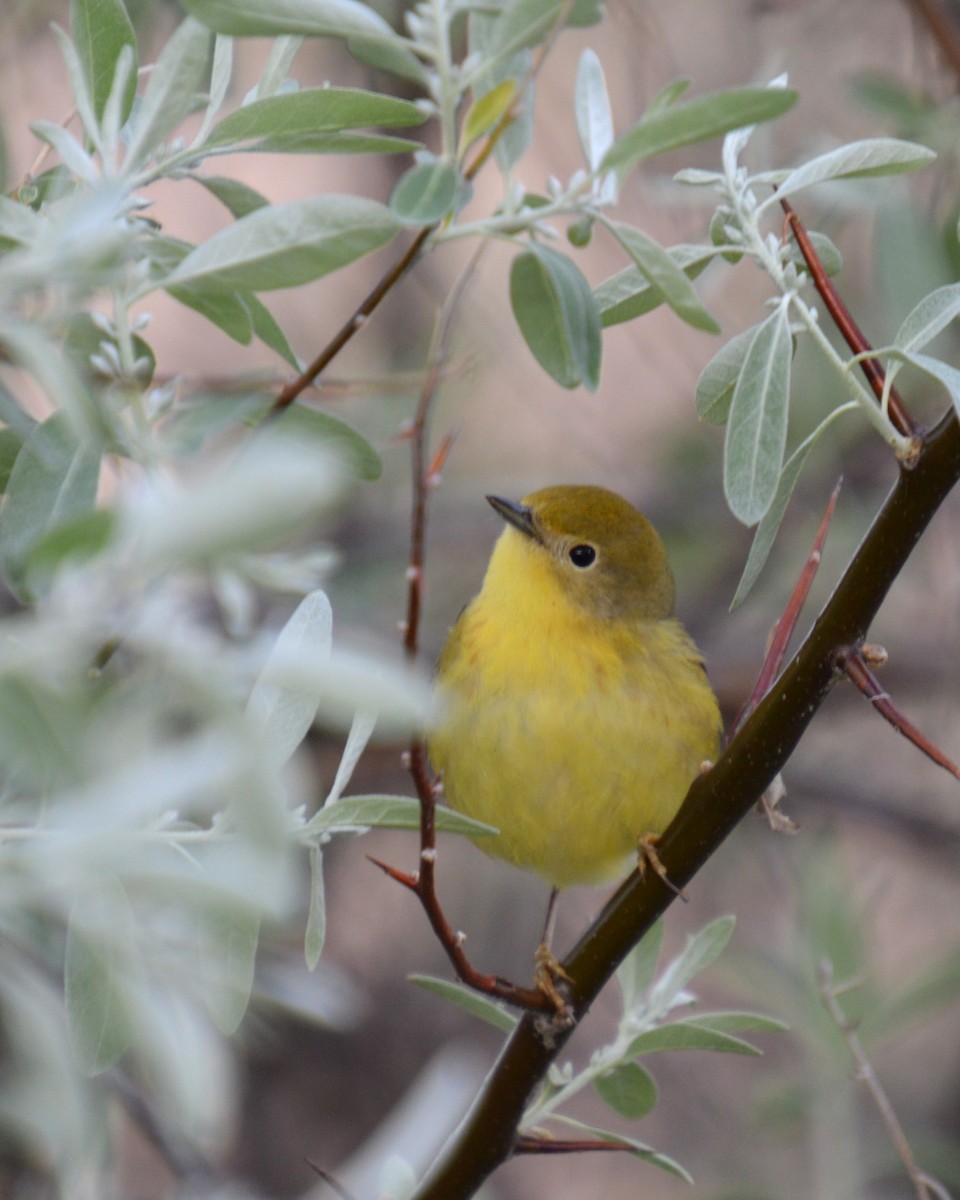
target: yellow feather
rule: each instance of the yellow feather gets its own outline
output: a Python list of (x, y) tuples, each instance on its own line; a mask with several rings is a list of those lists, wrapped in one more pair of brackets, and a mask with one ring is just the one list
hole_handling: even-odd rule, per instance
[[(480, 594), (468, 606), (449, 635), (438, 669), (440, 715), (430, 737), (430, 753), (451, 807), (499, 828), (499, 836), (477, 840), (482, 849), (537, 872), (554, 886), (601, 882), (625, 874), (635, 860), (639, 838), (666, 829), (703, 761), (715, 757), (720, 735), (720, 715), (697, 649), (672, 613), (673, 581), (661, 542), (650, 524), (623, 499), (600, 488), (556, 487), (526, 497), (519, 507), (491, 500), (511, 523), (497, 542)], [(569, 551), (591, 546), (597, 558), (585, 568), (575, 566)]]

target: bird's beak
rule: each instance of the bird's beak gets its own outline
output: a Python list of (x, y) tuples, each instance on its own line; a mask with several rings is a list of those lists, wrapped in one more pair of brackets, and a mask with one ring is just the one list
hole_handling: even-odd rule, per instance
[(527, 506), (520, 503), (492, 495), (487, 495), (486, 499), (494, 509), (504, 520), (524, 534), (539, 542), (541, 538), (534, 524), (532, 510)]

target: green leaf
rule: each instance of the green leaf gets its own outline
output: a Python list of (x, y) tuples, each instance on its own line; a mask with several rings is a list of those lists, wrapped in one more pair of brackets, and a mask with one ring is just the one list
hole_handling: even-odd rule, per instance
[(292, 404), (279, 418), (276, 428), (291, 432), (294, 436), (307, 440), (314, 439), (343, 459), (349, 467), (359, 478), (369, 481), (377, 480), (382, 472), (382, 459), (367, 439), (346, 422), (332, 414), (311, 408), (303, 404)]
[(362, 197), (330, 195), (303, 199), (254, 211), (192, 250), (162, 283), (166, 289), (192, 283), (212, 292), (255, 291), (298, 286), (336, 270), (390, 241), (400, 226), (387, 207)]
[(919, 144), (892, 138), (877, 138), (854, 142), (821, 155), (790, 171), (780, 183), (775, 193), (758, 206), (758, 212), (803, 189), (833, 179), (892, 175), (915, 170), (928, 164), (937, 157), (935, 152)]
[(237, 220), (258, 209), (268, 206), (269, 202), (261, 193), (241, 182), (227, 177), (192, 175), (193, 179), (217, 198)]
[[(339, 130), (329, 131), (321, 130), (287, 134), (282, 132), (242, 146), (244, 153), (322, 154), (342, 154), (346, 155), (415, 152), (422, 149), (421, 143), (410, 139), (381, 134), (370, 134)], [(236, 147), (229, 145), (225, 147), (218, 147), (208, 152), (218, 154), (235, 152)], [(205, 148), (199, 153), (208, 153)]]
[(318, 588), (303, 598), (280, 632), (248, 699), (247, 713), (261, 730), (268, 747), (272, 764), (276, 769), (288, 761), (305, 738), (315, 719), (324, 687), (323, 682), (317, 678), (312, 691), (301, 686), (293, 690), (287, 686), (282, 670), (277, 666), (302, 653), (313, 656), (319, 660), (329, 657), (332, 645), (332, 609), (325, 593)]
[(741, 373), (746, 355), (757, 332), (756, 325), (731, 338), (705, 366), (698, 380), (695, 399), (697, 413), (703, 419), (719, 425), (725, 424), (728, 418), (735, 387)]
[[(594, 298), (599, 310), (602, 328), (607, 328), (633, 319), (652, 311), (665, 301), (664, 292), (634, 265), (630, 265), (599, 284), (594, 291)], [(690, 278), (696, 278), (716, 256), (717, 252), (714, 247), (680, 244), (668, 248), (667, 253)]]
[(292, 34), (296, 35), (385, 40), (389, 43), (403, 43), (387, 23), (372, 9), (358, 0), (181, 0), (183, 8), (216, 32), (233, 36), (273, 37)]
[[(95, 322), (89, 312), (77, 312), (70, 319), (63, 347), (78, 373), (101, 384), (105, 378), (113, 383), (115, 376), (107, 372), (98, 360), (108, 356), (120, 362), (119, 350), (115, 334), (108, 332)], [(132, 342), (135, 361), (137, 382), (145, 386), (150, 383), (157, 363), (152, 349), (139, 335), (133, 335)]]
[(778, 117), (792, 107), (798, 97), (796, 92), (780, 88), (758, 88), (754, 87), (729, 90), (647, 112), (636, 125), (618, 138), (602, 160), (599, 169), (623, 172), (644, 159), (725, 134), (730, 131)]
[(30, 553), (48, 531), (92, 509), (95, 502), (100, 466), (100, 450), (81, 442), (66, 415), (61, 413), (49, 418), (34, 430), (21, 449), (10, 474), (5, 502), (0, 513), (0, 562), (9, 585), (22, 600), (30, 598), (25, 574)]
[(326, 917), (322, 854), (321, 848), (317, 845), (312, 845), (309, 851), (310, 870), (311, 876), (308, 916), (305, 937), (305, 959), (308, 970), (313, 971), (318, 963), (324, 945), (326, 932)]
[[(372, 827), (417, 830), (420, 825), (420, 805), (415, 799), (389, 795), (368, 795), (340, 799), (333, 805), (320, 809), (305, 826), (303, 833), (306, 838), (312, 839), (322, 834), (335, 831), (360, 832)], [(438, 807), (436, 812), (437, 830), (474, 837), (496, 834), (499, 830), (445, 807)]]
[(613, 120), (604, 76), (599, 57), (588, 47), (581, 55), (574, 87), (574, 102), (576, 122), (579, 141), (588, 169), (595, 172), (614, 141)]
[(685, 321), (694, 327), (709, 332), (719, 332), (720, 326), (702, 305), (685, 271), (663, 247), (645, 232), (618, 222), (604, 221), (604, 223), (632, 260), (641, 273), (659, 290), (667, 304)]
[(11, 428), (0, 428), (0, 495), (6, 492), (11, 472), (16, 458), (23, 444), (23, 438), (19, 432)]
[(518, 1023), (519, 1018), (494, 1000), (459, 983), (428, 976), (414, 974), (407, 977), (416, 985), (457, 1005), (469, 1013), (504, 1033), (511, 1033)]
[(172, 286), (165, 289), (171, 297), (204, 317), (241, 345), (249, 345), (254, 337), (250, 314), (240, 295), (227, 292), (206, 290), (201, 286)]
[(57, 154), (68, 171), (84, 182), (95, 187), (99, 181), (97, 169), (91, 156), (87, 154), (77, 139), (60, 125), (50, 121), (41, 120), (30, 123), (30, 130), (42, 141), (49, 145)]
[[(843, 259), (839, 250), (830, 238), (826, 235), (817, 231), (808, 231), (807, 235), (822, 266), (827, 275), (833, 277), (841, 272), (843, 265)], [(794, 240), (790, 242), (790, 260), (804, 271), (809, 271), (799, 247)]]
[(421, 125), (426, 119), (426, 113), (408, 101), (360, 89), (330, 87), (304, 90), (276, 95), (254, 101), (223, 118), (215, 127), (204, 143), (202, 150), (267, 140), (296, 138), (315, 133), (330, 132), (369, 126), (400, 127)]
[[(137, 45), (134, 30), (122, 0), (71, 0), (70, 11), (71, 34), (89, 90), (97, 121), (101, 120), (112, 87), (118, 59), (123, 46), (129, 46), (133, 52), (135, 65)], [(124, 124), (130, 114), (136, 93), (137, 73), (134, 65), (125, 86), (119, 124)]]
[(749, 1011), (731, 1010), (706, 1013), (679, 1019), (677, 1024), (694, 1024), (701, 1028), (727, 1033), (748, 1032), (766, 1033), (771, 1032), (789, 1032), (789, 1026), (781, 1020), (768, 1015)]
[(110, 543), (116, 522), (114, 512), (105, 509), (86, 512), (56, 526), (40, 538), (30, 551), (23, 570), (32, 594), (43, 594), (49, 581), (64, 562), (69, 559), (87, 560), (101, 553)]
[(621, 1134), (599, 1128), (561, 1114), (553, 1113), (551, 1119), (579, 1132), (588, 1138), (594, 1138), (622, 1146), (639, 1158), (662, 1169), (689, 1184), (693, 1184), (694, 1180), (683, 1167), (670, 1157), (654, 1150), (644, 1143)]
[(786, 443), (792, 351), (792, 340), (786, 303), (782, 303), (757, 329), (744, 360), (731, 402), (724, 449), (724, 490), (730, 509), (737, 518), (749, 527), (759, 521), (772, 504), (778, 488)]
[(889, 350), (887, 353), (888, 357), (902, 359), (936, 380), (946, 389), (956, 410), (960, 414), (960, 370), (952, 365), (934, 357), (916, 352)]
[(594, 1080), (593, 1085), (596, 1092), (613, 1111), (629, 1119), (639, 1119), (648, 1114), (657, 1105), (658, 1091), (655, 1081), (648, 1071), (637, 1063), (626, 1062)]
[(510, 297), (514, 315), (525, 341), (539, 363), (550, 376), (567, 389), (582, 385), (593, 391), (598, 387), (601, 355), (601, 334), (599, 316), (588, 282), (570, 259), (554, 250), (536, 244), (516, 256), (512, 264), (510, 276)]
[(630, 1044), (625, 1056), (632, 1057), (667, 1050), (673, 1051), (686, 1050), (707, 1050), (757, 1056), (762, 1053), (744, 1040), (727, 1033), (697, 1023), (694, 1018), (662, 1025), (637, 1035)]
[(617, 968), (616, 975), (621, 992), (623, 1012), (628, 1015), (643, 996), (654, 977), (662, 945), (664, 930), (664, 922), (660, 917)]
[(300, 364), (281, 327), (270, 311), (259, 298), (249, 293), (243, 296), (243, 302), (250, 315), (253, 332), (262, 342), (279, 355), (295, 370), (299, 372)]
[(124, 889), (113, 878), (106, 878), (79, 900), (72, 910), (67, 930), (64, 969), (66, 1009), (71, 1043), (77, 1065), (84, 1074), (95, 1075), (112, 1065), (132, 1043), (136, 1031), (128, 989), (131, 973), (139, 967), (133, 915)]
[[(501, 57), (510, 55), (537, 44), (553, 29), (564, 6), (565, 0), (506, 0), (495, 27), (491, 56)], [(578, 0), (564, 20), (564, 25), (581, 26), (597, 23), (600, 15), (596, 3)]]
[(214, 1022), (224, 1035), (230, 1036), (237, 1030), (247, 1009), (253, 984), (260, 925), (258, 915), (238, 904), (219, 907), (203, 918), (208, 927), (204, 950), (207, 960), (209, 982), (203, 998)]
[(683, 950), (668, 966), (657, 981), (651, 992), (651, 1006), (659, 1011), (667, 1011), (687, 985), (723, 952), (735, 928), (736, 918), (730, 914), (715, 920), (693, 935), (688, 936)]
[(149, 81), (138, 109), (134, 115), (130, 140), (125, 161), (125, 171), (131, 172), (139, 168), (158, 148), (161, 142), (177, 127), (193, 106), (196, 92), (208, 63), (212, 40), (209, 31), (189, 17), (176, 30), (162, 51), (149, 77)]
[(417, 57), (405, 46), (399, 37), (387, 38), (382, 36), (377, 38), (351, 37), (347, 40), (347, 49), (358, 61), (415, 83), (425, 88), (429, 86), (429, 77), (424, 67)]
[(960, 284), (955, 283), (940, 287), (927, 295), (912, 309), (901, 325), (894, 340), (894, 345), (903, 351), (918, 350), (927, 344), (950, 324), (960, 313)]
[(398, 181), (390, 195), (389, 204), (396, 217), (405, 224), (415, 226), (429, 226), (437, 223), (460, 206), (461, 198), (469, 195), (469, 186), (449, 163), (439, 160), (413, 165)]
[(493, 129), (509, 109), (515, 98), (517, 89), (516, 81), (508, 78), (503, 80), (473, 101), (463, 120), (458, 148), (458, 159), (479, 138)]

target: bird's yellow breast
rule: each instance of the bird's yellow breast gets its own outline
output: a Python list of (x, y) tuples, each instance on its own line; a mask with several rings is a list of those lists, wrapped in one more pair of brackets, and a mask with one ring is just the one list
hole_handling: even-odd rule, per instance
[(450, 806), (499, 828), (499, 836), (477, 840), (484, 850), (538, 872), (554, 886), (602, 882), (627, 871), (643, 834), (662, 832), (674, 816), (702, 762), (716, 755), (720, 724), (719, 712), (696, 649), (677, 620), (601, 619), (573, 603), (558, 584), (542, 549), (509, 530), (496, 547), (481, 594), (467, 607), (451, 633), (439, 665), (440, 714), (430, 738), (430, 752)]

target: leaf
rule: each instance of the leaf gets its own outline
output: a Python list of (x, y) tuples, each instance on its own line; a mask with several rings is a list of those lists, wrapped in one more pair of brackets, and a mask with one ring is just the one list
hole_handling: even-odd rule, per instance
[(325, 36), (343, 38), (357, 37), (403, 44), (401, 40), (381, 17), (368, 6), (356, 0), (182, 0), (183, 8), (216, 32), (233, 36), (252, 36), (275, 37), (283, 35)]
[(630, 1013), (643, 996), (654, 977), (662, 945), (664, 930), (664, 922), (659, 918), (617, 968), (616, 975), (621, 992), (623, 1010), (625, 1015)]
[(796, 92), (779, 87), (761, 88), (754, 87), (728, 90), (647, 112), (636, 125), (617, 138), (601, 162), (600, 170), (616, 170), (622, 173), (643, 159), (725, 134), (730, 131), (778, 117), (792, 107), (798, 97)]
[(759, 524), (737, 589), (730, 606), (731, 610), (737, 607), (748, 595), (766, 562), (807, 456), (820, 435), (834, 419), (843, 413), (857, 410), (857, 402), (850, 402), (832, 411), (824, 420), (797, 448), (784, 465), (774, 498)]
[(894, 345), (903, 351), (913, 351), (921, 348), (932, 340), (960, 314), (960, 284), (950, 284), (938, 288), (921, 299), (904, 320), (895, 336)]
[(411, 81), (427, 90), (430, 82), (428, 74), (421, 62), (404, 44), (401, 38), (396, 36), (391, 38), (381, 37), (372, 38), (351, 36), (347, 41), (347, 49), (358, 61)]
[(136, 93), (137, 75), (135, 67), (137, 46), (135, 33), (122, 0), (71, 0), (70, 11), (71, 34), (89, 90), (96, 118), (101, 121), (111, 89), (120, 53), (124, 46), (129, 46), (134, 56), (134, 69), (130, 72), (124, 91), (119, 124), (124, 124), (129, 116)]
[(697, 385), (695, 399), (698, 416), (715, 424), (722, 425), (727, 421), (735, 387), (741, 373), (746, 355), (757, 331), (756, 325), (731, 338), (706, 365), (700, 375)]
[(305, 596), (282, 629), (248, 699), (247, 712), (262, 730), (268, 743), (272, 763), (275, 768), (287, 762), (304, 739), (316, 716), (323, 687), (319, 679), (313, 692), (303, 689), (290, 690), (282, 673), (277, 672), (277, 663), (304, 651), (320, 658), (329, 656), (332, 645), (332, 609), (325, 593), (318, 589)]
[(87, 560), (103, 552), (110, 543), (116, 524), (115, 514), (110, 510), (94, 509), (57, 525), (41, 537), (29, 552), (24, 571), (31, 594), (42, 594), (59, 568), (69, 559)]
[(382, 460), (368, 440), (345, 421), (329, 413), (312, 408), (304, 404), (295, 403), (289, 406), (276, 422), (278, 430), (288, 431), (294, 436), (306, 440), (315, 439), (323, 448), (340, 457), (356, 476), (364, 480), (371, 481), (378, 479), (382, 472)]
[(111, 877), (107, 877), (79, 899), (72, 909), (67, 930), (64, 967), (65, 997), (70, 1039), (77, 1067), (88, 1076), (98, 1074), (114, 1063), (133, 1042), (135, 1027), (128, 989), (131, 972), (139, 967), (133, 915), (124, 889)]
[(629, 1119), (640, 1119), (655, 1108), (658, 1097), (658, 1090), (654, 1079), (645, 1068), (636, 1063), (626, 1062), (594, 1080), (593, 1085), (595, 1091), (613, 1111)]
[[(279, 133), (242, 146), (244, 153), (321, 154), (342, 154), (346, 155), (415, 152), (422, 149), (421, 143), (410, 139), (378, 134), (370, 134), (339, 130), (327, 131), (320, 130), (295, 133)], [(213, 149), (208, 153), (219, 154), (235, 152), (236, 147), (229, 145)]]
[(281, 327), (265, 304), (251, 292), (243, 296), (243, 302), (249, 313), (254, 334), (266, 345), (281, 357), (299, 373), (300, 364)]
[(553, 1113), (551, 1119), (580, 1132), (588, 1138), (593, 1138), (623, 1146), (640, 1159), (658, 1167), (692, 1185), (694, 1180), (683, 1167), (670, 1157), (654, 1150), (644, 1143), (621, 1134), (599, 1128), (561, 1114)]
[(56, 527), (92, 509), (95, 502), (100, 466), (100, 450), (81, 442), (66, 415), (61, 413), (50, 417), (33, 431), (18, 454), (9, 478), (5, 502), (0, 513), (0, 562), (9, 585), (22, 600), (31, 596), (26, 580), (26, 570), (30, 553), (43, 536)]
[(593, 392), (598, 386), (601, 355), (601, 334), (599, 317), (589, 284), (574, 263), (567, 257), (549, 248), (535, 244), (514, 258), (510, 274), (510, 298), (515, 318), (525, 341), (539, 363), (550, 376), (567, 389), (583, 385)]
[[(843, 266), (843, 258), (838, 248), (828, 236), (818, 231), (808, 231), (807, 235), (820, 262), (826, 274), (831, 277), (839, 274)], [(790, 260), (805, 272), (809, 270), (798, 245), (791, 239), (790, 248)]]
[(298, 200), (252, 212), (193, 249), (162, 283), (165, 288), (199, 283), (209, 291), (264, 290), (297, 286), (337, 270), (391, 240), (400, 225), (385, 206), (361, 197), (330, 195)]
[(605, 225), (628, 254), (642, 274), (660, 291), (667, 304), (686, 322), (696, 328), (709, 332), (719, 332), (720, 326), (702, 305), (685, 271), (663, 247), (645, 232), (618, 222), (604, 221)]
[(133, 172), (156, 151), (163, 139), (177, 127), (190, 110), (209, 58), (211, 43), (210, 32), (189, 16), (175, 31), (161, 53), (150, 75), (146, 89), (132, 123), (131, 137), (125, 161), (125, 171)]
[[(305, 838), (312, 839), (327, 832), (338, 831), (361, 832), (372, 827), (417, 830), (420, 825), (420, 804), (412, 798), (389, 795), (366, 795), (339, 799), (334, 805), (322, 808), (310, 819), (303, 831)], [(467, 817), (442, 805), (436, 809), (437, 831), (461, 834), (472, 837), (487, 836), (498, 833), (495, 828)]]
[(947, 391), (956, 410), (960, 414), (960, 370), (952, 365), (931, 356), (915, 352), (891, 351), (887, 352), (889, 357), (901, 358), (926, 374), (937, 380)]
[(669, 965), (657, 981), (651, 993), (651, 1006), (658, 1011), (667, 1011), (686, 986), (723, 952), (735, 928), (736, 918), (730, 914), (716, 919), (695, 934), (688, 936), (683, 950)]
[(212, 194), (238, 219), (268, 205), (269, 201), (261, 193), (241, 182), (227, 177), (192, 175), (193, 179)]
[[(599, 284), (593, 294), (600, 313), (602, 327), (606, 328), (628, 321), (652, 311), (665, 301), (664, 293), (635, 265), (631, 265)], [(667, 253), (690, 278), (696, 278), (716, 256), (717, 252), (714, 247), (680, 244), (667, 248)]]
[(928, 164), (937, 157), (935, 152), (919, 144), (892, 138), (877, 138), (854, 142), (821, 155), (790, 171), (780, 183), (775, 193), (758, 206), (758, 212), (803, 189), (833, 179), (892, 175), (915, 170)]
[(391, 193), (389, 201), (390, 207), (398, 219), (406, 225), (427, 226), (436, 224), (460, 206), (461, 197), (469, 194), (469, 186), (449, 163), (439, 160), (414, 165), (401, 176)]
[(701, 1028), (727, 1033), (748, 1032), (789, 1032), (789, 1026), (781, 1020), (768, 1015), (749, 1011), (731, 1010), (700, 1014), (692, 1017), (678, 1019), (677, 1024), (694, 1024)]
[(253, 984), (260, 923), (256, 913), (237, 904), (229, 906), (220, 906), (203, 918), (208, 927), (204, 948), (210, 980), (209, 987), (204, 993), (204, 1000), (214, 1022), (225, 1036), (230, 1036), (237, 1030), (247, 1009)]
[[(553, 29), (564, 6), (565, 0), (507, 0), (495, 25), (490, 57), (504, 57), (537, 44)], [(564, 20), (564, 25), (580, 26), (594, 24), (600, 18), (595, 4), (578, 0)]]
[(329, 87), (284, 93), (253, 101), (225, 117), (216, 125), (201, 149), (235, 146), (264, 139), (291, 138), (313, 133), (330, 132), (369, 126), (398, 127), (421, 125), (426, 119), (426, 113), (411, 102), (361, 89)]
[(724, 1032), (697, 1024), (694, 1018), (662, 1025), (639, 1034), (631, 1041), (625, 1056), (633, 1057), (661, 1051), (704, 1050), (735, 1053), (745, 1055), (760, 1056), (761, 1052), (746, 1041)]
[(305, 959), (308, 970), (313, 971), (318, 963), (324, 945), (326, 932), (326, 916), (323, 874), (322, 852), (319, 845), (312, 845), (309, 851), (310, 870), (311, 874), (309, 906), (305, 940)]
[(596, 171), (613, 142), (614, 138), (613, 120), (604, 76), (599, 57), (588, 47), (581, 55), (574, 87), (574, 102), (577, 132), (586, 163), (590, 171)]
[(41, 140), (52, 147), (68, 170), (79, 179), (93, 187), (99, 182), (97, 170), (92, 158), (85, 151), (77, 139), (60, 125), (50, 121), (40, 120), (30, 123), (30, 130)]
[(239, 295), (226, 292), (212, 292), (196, 286), (173, 286), (165, 289), (171, 297), (204, 317), (241, 345), (248, 345), (252, 342), (253, 330), (249, 311)]
[(518, 1023), (519, 1018), (496, 1001), (459, 983), (418, 974), (407, 976), (410, 981), (425, 990), (452, 1002), (476, 1017), (504, 1033), (511, 1033)]
[(512, 105), (517, 93), (517, 85), (515, 80), (508, 78), (503, 80), (474, 100), (464, 117), (459, 140), (457, 155), (458, 160), (476, 140), (494, 128)]
[(786, 303), (782, 301), (775, 311), (757, 329), (746, 355), (732, 398), (724, 448), (724, 490), (730, 509), (748, 527), (759, 521), (772, 504), (778, 488), (786, 443), (792, 350), (792, 342)]
[(374, 731), (376, 723), (376, 713), (360, 710), (354, 717), (332, 786), (324, 801), (324, 805), (332, 805), (338, 801), (350, 780), (357, 763)]
[(16, 458), (23, 444), (23, 438), (19, 432), (11, 428), (0, 428), (0, 495), (6, 492), (11, 472)]

